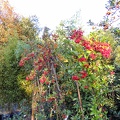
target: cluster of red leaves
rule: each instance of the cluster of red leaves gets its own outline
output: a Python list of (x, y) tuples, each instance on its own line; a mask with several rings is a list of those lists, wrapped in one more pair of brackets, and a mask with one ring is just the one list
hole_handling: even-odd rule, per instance
[(84, 89), (88, 89), (90, 87), (88, 86), (84, 86)]
[(90, 41), (84, 40), (82, 42), (81, 40), (81, 45), (84, 46), (85, 49), (88, 50), (93, 50), (93, 49), (91, 45)]
[[(82, 46), (83, 46), (84, 49), (87, 50), (91, 51), (88, 57), (89, 58), (92, 60), (95, 60), (97, 57), (98, 56), (97, 53), (101, 53), (102, 57), (105, 58), (110, 58), (110, 57), (112, 50), (109, 44), (108, 43), (98, 42), (93, 39), (87, 40), (86, 41), (83, 37), (83, 31), (81, 30), (74, 30), (72, 33), (71, 37), (69, 38), (75, 41), (74, 42)], [(87, 77), (88, 75), (86, 71), (84, 70), (82, 71), (80, 71), (80, 75), (78, 74), (79, 75), (74, 75), (72, 76), (72, 80), (77, 81), (81, 79), (83, 79)], [(80, 58), (78, 58), (78, 62), (84, 62), (84, 68), (89, 68), (89, 66), (88, 59), (83, 56)], [(86, 89), (89, 87), (87, 86), (84, 88)]]
[(46, 83), (44, 84), (49, 85), (51, 83), (55, 83), (55, 80), (53, 79), (50, 81), (47, 80), (48, 74), (51, 72), (47, 70), (44, 70), (40, 79), (39, 80), (41, 84), (42, 84)]
[(67, 116), (68, 115), (64, 114), (62, 116), (63, 119), (67, 118)]
[(35, 56), (34, 52), (30, 53), (27, 55), (27, 56), (20, 60), (19, 65), (21, 67), (25, 65), (25, 62), (29, 60)]
[(97, 55), (93, 53), (91, 53), (90, 56), (91, 59), (94, 60), (96, 59)]
[[(31, 59), (32, 65), (33, 68), (31, 72), (27, 77), (26, 75), (26, 80), (33, 80), (37, 77), (35, 76), (38, 76), (38, 73), (40, 73), (39, 76), (40, 77), (39, 80), (40, 83), (43, 84), (49, 85), (51, 82), (51, 84), (55, 83), (54, 77), (53, 79), (50, 80), (52, 81), (48, 81), (49, 74), (51, 73), (51, 68), (50, 64), (52, 63), (51, 60), (53, 60), (53, 56), (51, 52), (50, 45), (49, 43), (47, 47), (45, 46), (37, 46), (41, 49), (42, 53), (41, 51), (38, 57), (37, 54), (35, 57), (35, 54), (33, 52), (26, 55), (26, 57), (22, 58), (19, 63), (20, 68), (21, 67), (25, 65), (26, 61), (29, 61)], [(53, 67), (56, 68), (57, 66), (57, 64), (55, 63), (53, 63)], [(34, 58), (32, 59), (30, 58)]]
[(72, 80), (77, 81), (81, 79), (82, 78), (83, 79), (87, 77), (87, 72), (85, 71), (80, 71), (79, 77), (78, 75), (74, 75), (72, 76)]
[[(100, 42), (94, 41), (90, 40), (92, 41), (86, 40), (83, 38), (83, 31), (81, 30), (74, 30), (71, 35), (70, 38), (70, 39), (74, 40), (75, 43), (82, 45), (85, 49), (86, 50), (88, 50), (96, 52), (100, 52), (104, 58), (109, 58), (111, 54), (112, 50), (109, 44), (107, 43)], [(94, 60), (97, 56), (96, 55), (92, 53), (90, 56), (92, 60), (93, 59)]]
[(110, 74), (113, 75), (116, 73), (113, 71), (111, 71)]
[(80, 62), (86, 62), (88, 60), (84, 57), (82, 57), (77, 60)]
[(35, 71), (31, 71), (31, 72), (27, 77), (26, 75), (26, 80), (33, 80), (36, 76), (36, 72)]
[(45, 75), (41, 75), (43, 76), (39, 79), (40, 83), (42, 83), (42, 84), (46, 82), (46, 80), (47, 80)]
[(72, 80), (80, 80), (79, 76), (77, 75), (73, 75), (72, 78)]
[(98, 42), (93, 42), (92, 46), (96, 52), (100, 52), (104, 58), (109, 58), (111, 54), (112, 50), (109, 44), (108, 43)]
[(71, 34), (70, 39), (74, 39), (74, 40), (76, 43), (80, 43), (81, 40), (83, 40), (83, 31), (79, 30), (75, 30), (73, 31), (72, 32), (72, 36)]
[(48, 57), (47, 57), (50, 52), (48, 49), (44, 49), (44, 51), (42, 55), (40, 55), (42, 56), (37, 58), (37, 60), (34, 53), (33, 52), (28, 54), (27, 55), (27, 56), (21, 59), (19, 63), (20, 68), (21, 67), (24, 66), (26, 61), (30, 60), (31, 58), (35, 58), (35, 59), (32, 59), (33, 63), (33, 66), (34, 68), (31, 72), (26, 78), (26, 80), (34, 80), (35, 76), (36, 78), (37, 71), (43, 70), (43, 73), (42, 74), (41, 78), (39, 80), (41, 84), (42, 82), (42, 84), (46, 82), (47, 82), (46, 79), (46, 77), (49, 72), (49, 71), (44, 70), (42, 69), (45, 68), (46, 64), (48, 60)]
[(81, 78), (86, 78), (87, 76), (87, 72), (85, 71), (80, 71), (81, 75)]

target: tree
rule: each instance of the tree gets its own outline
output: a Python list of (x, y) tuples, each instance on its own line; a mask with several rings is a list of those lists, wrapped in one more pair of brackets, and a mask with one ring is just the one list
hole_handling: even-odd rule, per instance
[[(100, 32), (91, 34), (88, 38), (83, 35), (83, 31), (80, 29), (76, 29), (72, 31), (65, 28), (63, 24), (60, 24), (63, 26), (58, 27), (59, 29), (51, 36), (48, 35), (48, 31), (45, 31), (44, 37), (35, 46), (31, 43), (33, 49), (32, 53), (28, 53), (20, 60), (19, 64), (21, 67), (26, 65), (32, 66), (30, 73), (26, 76), (26, 80), (33, 84), (32, 93), (32, 115), (31, 119), (34, 120), (35, 116), (39, 119), (52, 119), (53, 117), (58, 120), (62, 118), (69, 116), (69, 119), (83, 119), (87, 118), (94, 119), (107, 119), (106, 110), (104, 110), (105, 105), (109, 105), (109, 102), (112, 103), (110, 99), (106, 97), (110, 91), (109, 86), (111, 77), (110, 73), (112, 72), (114, 67), (112, 66), (111, 61), (112, 49), (110, 45), (113, 39), (112, 36), (108, 38), (107, 36), (103, 36), (103, 34), (99, 35)], [(110, 38), (110, 42), (106, 40)], [(68, 26), (69, 29), (72, 26)], [(95, 35), (98, 34), (98, 36)]]
[[(20, 68), (18, 66), (18, 62), (20, 58), (20, 54), (18, 59), (16, 56), (16, 52), (17, 40), (18, 39), (12, 38), (13, 39), (9, 41), (7, 46), (3, 48), (0, 52), (0, 56), (2, 57), (0, 66), (0, 105), (7, 104), (11, 105), (9, 104), (19, 103), (23, 98), (27, 98), (27, 94), (25, 93), (25, 89), (22, 89), (20, 85), (18, 84), (19, 82), (18, 83), (18, 78), (17, 78), (20, 71)], [(15, 42), (10, 42), (13, 40)]]
[(17, 15), (13, 10), (13, 8), (12, 8), (7, 0), (0, 0), (0, 4), (1, 2), (0, 7), (0, 27), (1, 31), (0, 36), (0, 41), (1, 43), (6, 42), (8, 41), (8, 37), (11, 35), (14, 35), (15, 33), (14, 29), (16, 28), (15, 24), (14, 23), (18, 16)]
[(1, 61), (0, 68), (0, 105), (16, 103), (20, 103), (21, 100), (26, 98), (27, 99), (31, 97), (30, 95), (30, 91), (31, 92), (29, 88), (30, 84), (25, 82), (25, 76), (27, 73), (28, 72), (25, 73), (24, 69), (21, 69), (18, 65), (18, 63), (23, 53), (28, 50), (29, 52), (31, 48), (29, 44), (27, 43), (30, 41), (36, 42), (33, 40), (38, 40), (39, 29), (38, 26), (38, 20), (36, 16), (33, 16), (29, 18), (21, 17), (23, 16), (18, 16), (17, 13), (14, 12), (13, 8), (9, 5), (8, 1), (1, 0), (0, 3), (0, 27), (1, 31), (0, 36), (0, 63)]
[[(119, 42), (120, 38), (119, 33), (120, 31), (119, 30), (120, 22), (119, 24), (120, 17), (119, 12), (120, 14), (120, 1), (118, 0), (109, 0), (107, 4), (106, 3), (106, 7), (107, 11), (106, 14), (103, 19), (103, 21), (101, 21), (99, 25), (103, 27), (104, 31), (110, 31), (114, 36), (114, 42), (110, 45), (113, 45), (113, 43), (116, 43), (113, 50), (114, 50), (113, 53), (112, 63), (115, 67), (115, 80), (114, 78), (113, 83), (111, 87), (112, 87), (113, 91), (110, 95), (109, 97), (113, 98), (114, 99), (114, 103), (115, 103), (113, 108), (108, 108), (109, 114), (109, 115), (111, 118), (112, 119), (119, 119), (119, 113), (120, 111), (119, 106), (120, 108), (119, 101), (120, 96), (119, 89), (119, 84), (120, 84), (119, 80), (119, 76), (118, 72), (120, 71), (120, 61), (119, 57), (120, 45), (119, 46), (120, 40)], [(115, 113), (117, 114), (114, 114)]]
[(37, 26), (39, 25), (38, 18), (36, 16), (32, 16), (28, 18), (22, 17), (21, 17), (17, 20), (16, 21), (16, 30), (18, 37), (19, 40), (28, 41), (38, 39), (39, 33), (41, 29)]
[(12, 8), (7, 0), (6, 1), (2, 0), (0, 2), (1, 3), (0, 10), (0, 27), (1, 31), (0, 36), (0, 40), (1, 44), (8, 41), (9, 37), (12, 37), (18, 35), (18, 39), (21, 40), (32, 40), (36, 38), (36, 36), (38, 36), (40, 29), (38, 27), (38, 20), (36, 16), (33, 16), (29, 18), (21, 17), (23, 16), (18, 16), (17, 13), (15, 13), (13, 8)]

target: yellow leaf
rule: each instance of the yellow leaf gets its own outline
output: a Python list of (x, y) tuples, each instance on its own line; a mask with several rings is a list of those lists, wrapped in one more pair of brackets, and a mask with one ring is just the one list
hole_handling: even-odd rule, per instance
[(68, 62), (68, 59), (64, 59), (64, 62)]

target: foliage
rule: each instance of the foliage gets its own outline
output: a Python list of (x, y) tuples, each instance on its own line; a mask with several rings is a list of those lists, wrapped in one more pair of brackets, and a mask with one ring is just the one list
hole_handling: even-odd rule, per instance
[(119, 28), (114, 28), (110, 30), (114, 33), (116, 44), (117, 42), (116, 47), (114, 50), (114, 60), (115, 58), (114, 63), (116, 66), (120, 66), (120, 57), (119, 53), (120, 49), (120, 32)]
[[(103, 37), (104, 32), (93, 33), (87, 38), (83, 36), (83, 31), (80, 29), (72, 31), (68, 34), (64, 34), (66, 33), (63, 24), (61, 29), (61, 26), (59, 31), (58, 29), (56, 33), (50, 37), (48, 35), (35, 46), (31, 44), (34, 51), (27, 54), (20, 60), (19, 64), (21, 67), (29, 63), (30, 66), (32, 66), (31, 72), (26, 76), (26, 80), (31, 82), (33, 84), (32, 93), (33, 91), (32, 98), (32, 117), (34, 117), (34, 114), (40, 115), (39, 118), (42, 115), (47, 118), (53, 118), (58, 119), (69, 116), (69, 119), (93, 119), (107, 119), (107, 111), (103, 108), (106, 106), (114, 106), (114, 101), (106, 96), (111, 92), (111, 87), (108, 86), (113, 82), (111, 77), (113, 76), (112, 72), (114, 67), (111, 65), (111, 61), (112, 49), (110, 45), (113, 41), (112, 35), (108, 37), (106, 35)], [(65, 36), (69, 34), (71, 36)]]
[[(24, 89), (21, 89), (18, 83), (17, 78), (18, 74), (20, 70), (20, 67), (19, 69), (18, 64), (20, 58), (20, 56), (18, 60), (15, 55), (15, 51), (17, 43), (17, 42), (16, 38), (12, 38), (12, 40), (9, 40), (9, 41), (6, 47), (3, 48), (0, 55), (3, 56), (3, 59), (1, 59), (0, 72), (1, 70), (0, 75), (0, 101), (1, 105), (3, 103), (15, 103), (20, 101), (23, 97), (23, 96), (26, 97), (26, 95)], [(15, 41), (13, 42), (10, 41)]]
[(16, 26), (15, 27), (15, 23), (14, 25), (16, 18), (17, 20), (17, 15), (13, 10), (13, 8), (12, 8), (7, 0), (6, 1), (4, 0), (0, 0), (0, 4), (1, 2), (0, 7), (0, 28), (1, 32), (0, 37), (0, 41), (1, 43), (9, 41), (8, 40), (8, 38), (11, 34), (13, 36), (15, 32), (14, 30)]
[(38, 26), (39, 23), (37, 17), (36, 16), (32, 16), (28, 18), (23, 17), (19, 17), (19, 19), (17, 19), (15, 25), (16, 23), (16, 30), (20, 41), (21, 40), (26, 41), (33, 40), (37, 39), (40, 29)]
[[(116, 105), (119, 98), (119, 92), (118, 83), (116, 83), (117, 76), (114, 75), (114, 69), (113, 58), (116, 58), (113, 49), (115, 49), (117, 41), (114, 41), (115, 38), (108, 29), (109, 28), (108, 23), (111, 23), (108, 19), (112, 13), (108, 10), (103, 26), (104, 29), (93, 32), (91, 32), (89, 36), (85, 37), (82, 30), (76, 25), (76, 21), (72, 20), (68, 21), (63, 21), (54, 33), (53, 35), (49, 34), (49, 29), (45, 27), (42, 39), (38, 39), (38, 34), (39, 30), (37, 24), (38, 22), (36, 18), (32, 20), (28, 18), (20, 17), (21, 18), (16, 17), (12, 9), (7, 2), (2, 1), (4, 11), (1, 11), (2, 15), (0, 18), (1, 22), (0, 26), (2, 31), (1, 38), (1, 42), (8, 42), (4, 45), (0, 46), (1, 57), (0, 60), (1, 63), (0, 68), (0, 97), (1, 103), (11, 103), (20, 102), (23, 98), (27, 98), (27, 102), (30, 103), (28, 106), (29, 108), (31, 104), (31, 118), (33, 120), (36, 118), (45, 120), (48, 119), (54, 119), (58, 120), (67, 118), (71, 120), (106, 120), (110, 108), (117, 111)], [(13, 17), (7, 20), (6, 14), (10, 14)], [(11, 23), (13, 27), (9, 27), (9, 23)], [(120, 35), (117, 29), (117, 37)], [(116, 9), (119, 10), (119, 3), (118, 6)], [(9, 34), (11, 30), (13, 34)], [(113, 7), (109, 10), (114, 10)]]
[(29, 18), (21, 17), (23, 16), (18, 16), (18, 14), (14, 12), (14, 9), (12, 8), (7, 0), (0, 0), (0, 28), (1, 31), (0, 36), (0, 43), (2, 44), (8, 41), (8, 40), (10, 36), (12, 37), (16, 35), (17, 34), (19, 38), (17, 39), (22, 40), (32, 40), (36, 39), (37, 36), (38, 38), (38, 34), (40, 30), (38, 27), (38, 20), (36, 16), (33, 16)]
[(27, 73), (28, 71), (29, 73), (29, 68), (27, 68), (28, 70), (25, 74), (25, 70), (20, 68), (18, 65), (18, 63), (23, 53), (28, 50), (29, 52), (31, 48), (29, 44), (28, 43), (29, 41), (38, 40), (38, 34), (40, 30), (38, 27), (38, 20), (36, 16), (33, 16), (29, 18), (21, 17), (23, 16), (18, 16), (14, 11), (7, 0), (0, 0), (0, 28), (1, 32), (0, 37), (0, 63), (1, 61), (0, 68), (0, 104), (10, 103), (8, 104), (19, 102), (24, 98), (29, 98), (30, 96), (30, 84), (24, 80)]
[(119, 116), (119, 111), (120, 113), (119, 107), (120, 109), (119, 101), (120, 93), (117, 91), (119, 91), (119, 87), (120, 83), (119, 80), (120, 64), (120, 59), (119, 55), (120, 57), (119, 51), (120, 47), (119, 43), (120, 45), (120, 39), (119, 32), (120, 32), (119, 28), (120, 22), (119, 24), (120, 15), (119, 17), (120, 9), (120, 1), (118, 0), (108, 0), (107, 5), (106, 3), (106, 7), (105, 5), (107, 11), (105, 16), (104, 16), (102, 21), (98, 24), (96, 24), (91, 21), (87, 22), (90, 23), (88, 24), (94, 27), (92, 27), (95, 32), (97, 28), (98, 29), (102, 29), (101, 28), (105, 31), (107, 32), (105, 33), (111, 32), (113, 34), (114, 38), (113, 44), (112, 42), (111, 45), (114, 46), (113, 49), (112, 59), (112, 63), (115, 67), (115, 78), (113, 82), (112, 88), (110, 88), (114, 91), (108, 96), (114, 99), (114, 102), (115, 104), (113, 108), (108, 108), (108, 111), (111, 111), (107, 113), (110, 117), (110, 119), (120, 119), (116, 116)]

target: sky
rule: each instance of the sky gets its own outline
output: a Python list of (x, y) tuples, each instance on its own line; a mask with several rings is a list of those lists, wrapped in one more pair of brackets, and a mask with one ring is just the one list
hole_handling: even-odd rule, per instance
[(101, 20), (105, 14), (106, 12), (105, 5), (107, 2), (107, 0), (8, 0), (12, 7), (14, 7), (15, 12), (26, 17), (28, 17), (32, 15), (36, 15), (39, 19), (41, 26), (46, 26), (52, 29), (56, 29), (55, 28), (60, 22), (62, 20), (68, 19), (73, 16), (76, 12), (80, 10), (81, 11), (80, 14), (82, 15), (80, 15), (83, 28), (83, 29), (87, 31), (88, 29), (88, 27), (86, 23), (90, 19), (95, 22), (97, 22)]

